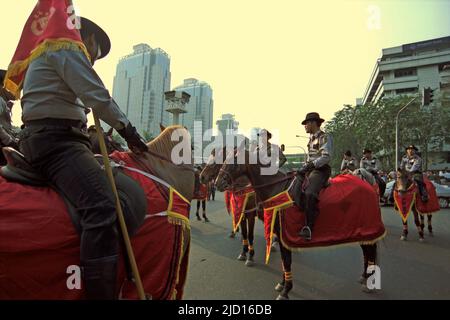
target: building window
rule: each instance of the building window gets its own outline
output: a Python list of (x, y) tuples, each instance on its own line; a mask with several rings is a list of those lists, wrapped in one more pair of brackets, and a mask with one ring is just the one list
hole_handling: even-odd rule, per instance
[(416, 76), (417, 74), (417, 69), (415, 68), (408, 68), (404, 69), (401, 69), (395, 70), (394, 74), (395, 78), (411, 76)]
[(395, 90), (396, 94), (398, 95), (405, 94), (409, 94), (418, 92), (418, 88), (416, 87), (412, 88), (407, 88), (399, 89)]

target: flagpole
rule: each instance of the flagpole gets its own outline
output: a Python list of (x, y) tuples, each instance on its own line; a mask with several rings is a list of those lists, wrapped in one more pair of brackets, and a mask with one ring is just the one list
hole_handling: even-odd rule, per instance
[(119, 196), (113, 175), (107, 151), (103, 135), (101, 129), (100, 122), (95, 110), (93, 110), (93, 115), (95, 123), (96, 131), (103, 160), (104, 167), (107, 175), (115, 197), (117, 214), (123, 238), (128, 256), (138, 293), (139, 299), (146, 300), (146, 296), (140, 276), (129, 236)]

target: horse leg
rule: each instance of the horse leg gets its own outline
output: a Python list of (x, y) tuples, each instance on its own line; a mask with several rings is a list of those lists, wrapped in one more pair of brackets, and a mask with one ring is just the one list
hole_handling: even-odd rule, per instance
[(413, 209), (414, 217), (414, 221), (419, 234), (419, 241), (422, 242), (424, 241), (424, 234), (419, 217), (419, 214), (415, 208)]
[(249, 249), (249, 256), (246, 262), (246, 266), (250, 267), (254, 265), (254, 255), (255, 253), (253, 243), (254, 245), (254, 234), (255, 218), (255, 214), (252, 213), (246, 214), (247, 220), (246, 218), (248, 231)]
[(366, 282), (368, 275), (367, 277), (368, 259), (368, 252), (367, 245), (362, 245), (359, 247), (361, 247), (363, 254), (363, 272), (358, 282), (362, 284), (363, 284)]
[(420, 220), (420, 225), (422, 230), (425, 230), (425, 225), (424, 216), (423, 214), (419, 214)]
[(432, 238), (433, 237), (433, 233), (432, 220), (432, 214), (428, 214), (427, 216), (428, 224), (428, 228), (429, 234)]
[(278, 236), (276, 235), (274, 235), (272, 243), (271, 251), (274, 252), (276, 252), (278, 250), (277, 247), (279, 243)]
[(361, 283), (362, 285), (362, 290), (367, 293), (373, 293), (377, 290), (374, 288), (370, 289), (367, 285), (367, 281), (369, 277), (375, 273), (375, 269), (370, 273), (368, 272), (369, 268), (373, 267), (377, 265), (377, 243), (370, 245), (361, 245), (362, 250), (363, 248), (364, 259), (365, 271), (364, 269), (363, 278), (364, 278)]
[(203, 200), (202, 203), (202, 209), (203, 217), (205, 222), (210, 222), (206, 215), (206, 200)]
[(405, 241), (407, 240), (408, 232), (408, 222), (406, 221), (404, 222), (403, 223), (403, 229), (402, 234), (400, 240)]
[(293, 286), (293, 279), (291, 269), (292, 259), (292, 255), (291, 251), (284, 247), (280, 241), (279, 243), (280, 250), (281, 254), (283, 271), (283, 278), (282, 282), (278, 284), (275, 288), (276, 291), (280, 292), (276, 300), (289, 300), (288, 293), (292, 290)]
[(196, 216), (198, 221), (201, 221), (201, 218), (199, 214), (200, 204), (200, 200), (197, 200), (197, 205)]
[(246, 219), (244, 216), (244, 222), (243, 220), (240, 226), (242, 237), (242, 243), (243, 245), (241, 254), (239, 255), (237, 259), (240, 261), (246, 261), (247, 259), (247, 254), (249, 250), (248, 234), (247, 231)]

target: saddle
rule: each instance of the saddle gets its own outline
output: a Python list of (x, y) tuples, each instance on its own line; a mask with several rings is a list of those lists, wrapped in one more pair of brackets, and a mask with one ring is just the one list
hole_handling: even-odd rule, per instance
[[(289, 192), (290, 195), (294, 201), (296, 205), (301, 211), (305, 211), (305, 191), (309, 183), (309, 180), (303, 176), (297, 175), (294, 178), (293, 182), (291, 182), (291, 186)], [(326, 189), (327, 188), (331, 185), (330, 180), (329, 180), (324, 183), (322, 190)]]
[[(25, 185), (36, 187), (49, 187), (56, 191), (63, 199), (67, 207), (69, 215), (75, 228), (80, 235), (81, 233), (81, 219), (74, 204), (70, 202), (60, 190), (54, 186), (44, 177), (37, 172), (25, 158), (23, 154), (14, 149), (6, 146), (2, 151), (7, 162), (6, 166), (0, 167), (0, 175), (8, 181)], [(117, 188), (121, 202), (127, 227), (130, 235), (134, 235), (142, 224), (147, 213), (147, 201), (146, 196), (143, 190), (137, 182), (125, 174), (118, 168), (114, 166), (113, 171)], [(95, 157), (100, 164), (103, 164), (103, 160), (100, 155)]]

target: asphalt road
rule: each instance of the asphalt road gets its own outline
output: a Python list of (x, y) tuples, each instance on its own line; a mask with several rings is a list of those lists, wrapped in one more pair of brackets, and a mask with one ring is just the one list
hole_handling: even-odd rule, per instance
[[(388, 232), (387, 236), (379, 245), (382, 290), (374, 294), (368, 294), (361, 291), (361, 286), (357, 281), (362, 271), (362, 253), (359, 246), (327, 248), (293, 254), (292, 270), (294, 279), (294, 287), (290, 294), (290, 299), (450, 299), (450, 209), (442, 210), (433, 216), (434, 237), (430, 237), (426, 233), (425, 242), (420, 243), (411, 215), (408, 241), (400, 241), (402, 226), (400, 218), (391, 207), (384, 207), (382, 210), (384, 222)], [(248, 267), (236, 259), (241, 249), (241, 235), (232, 240), (228, 236), (231, 230), (231, 218), (226, 212), (222, 194), (217, 192), (216, 201), (207, 202), (207, 213), (210, 223), (200, 222), (195, 219), (196, 202), (191, 210), (191, 233), (192, 237), (189, 269), (184, 299), (192, 300), (207, 299), (243, 300), (247, 299), (272, 300), (278, 296), (273, 287), (282, 277), (280, 252), (272, 252), (270, 264), (264, 265), (264, 241), (263, 225), (259, 220), (256, 224), (255, 237), (255, 267)]]

